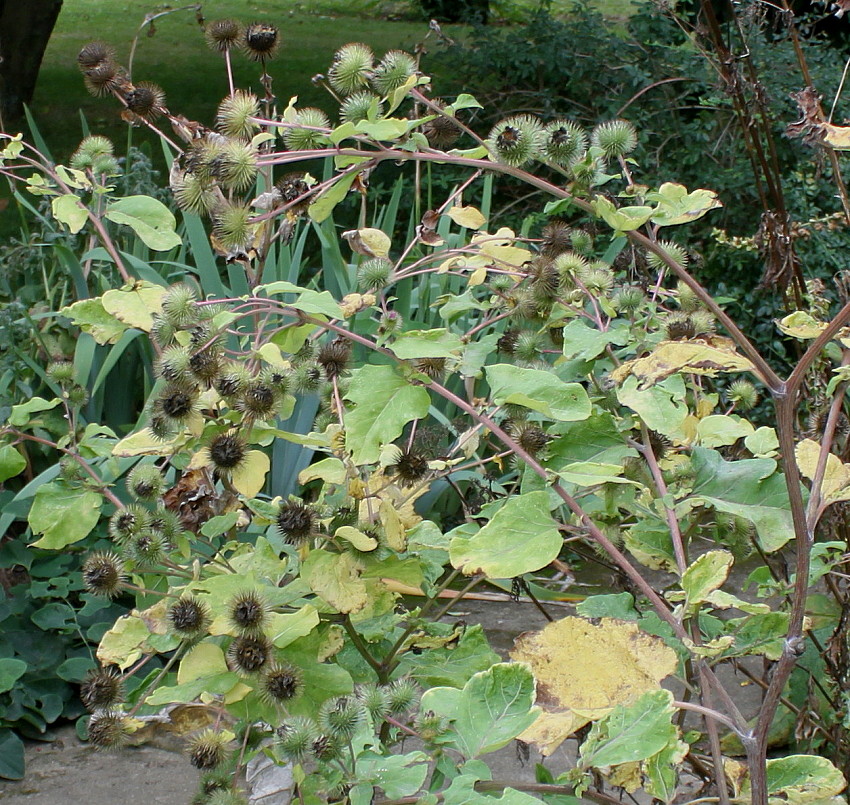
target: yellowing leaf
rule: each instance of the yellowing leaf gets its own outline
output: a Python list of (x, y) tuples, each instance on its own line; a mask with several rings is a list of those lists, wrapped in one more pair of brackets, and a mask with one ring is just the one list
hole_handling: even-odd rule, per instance
[(72, 234), (78, 233), (84, 226), (88, 218), (88, 213), (86, 209), (74, 194), (66, 194), (54, 198), (51, 203), (51, 207), (53, 215), (58, 221), (66, 225)]
[(748, 359), (737, 352), (732, 341), (716, 335), (709, 340), (689, 341), (663, 341), (647, 356), (625, 362), (610, 374), (617, 383), (623, 382), (629, 375), (634, 375), (639, 381), (639, 388), (646, 388), (674, 374), (682, 372), (701, 375), (714, 376), (719, 372), (734, 372), (749, 371), (753, 369), (753, 365)]
[(103, 306), (106, 312), (128, 325), (147, 332), (151, 330), (153, 323), (153, 314), (160, 314), (162, 307), (162, 299), (166, 290), (161, 286), (152, 284), (146, 281), (140, 281), (131, 286), (125, 286), (121, 289), (107, 291), (102, 298)]
[(822, 130), (822, 138), (824, 143), (837, 150), (850, 150), (850, 127), (840, 126), (836, 126), (825, 122), (821, 124)]
[(776, 325), (781, 332), (787, 335), (803, 340), (815, 339), (826, 329), (827, 324), (817, 320), (809, 313), (805, 311), (796, 311), (776, 321)]
[(239, 492), (249, 498), (255, 497), (262, 489), (265, 484), (266, 476), (270, 468), (270, 460), (266, 454), (258, 450), (252, 450), (247, 455), (244, 460), (233, 473), (231, 480), (233, 487)]
[(477, 230), (481, 228), (486, 221), (484, 215), (476, 208), (472, 206), (455, 206), (450, 208), (447, 214), (455, 223), (463, 227)]
[(227, 672), (228, 670), (224, 654), (221, 648), (217, 644), (203, 642), (194, 646), (181, 662), (178, 670), (177, 679), (178, 684), (194, 681), (202, 677)]
[(521, 740), (533, 743), (545, 754), (551, 754), (564, 739), (588, 722), (605, 716), (617, 705), (633, 703), (644, 693), (658, 689), (661, 681), (677, 669), (677, 655), (659, 638), (641, 632), (635, 623), (603, 618), (595, 623), (584, 618), (571, 616), (552, 623), (540, 631), (525, 633), (516, 640), (511, 659), (530, 664), (537, 683), (537, 703), (545, 712), (520, 736)]
[(337, 538), (343, 539), (350, 543), (355, 549), (365, 552), (373, 551), (378, 547), (378, 543), (376, 539), (351, 526), (343, 526), (337, 529), (334, 536)]
[(638, 228), (647, 222), (656, 210), (652, 207), (646, 206), (626, 206), (618, 208), (608, 199), (600, 195), (591, 204), (596, 214), (600, 217), (613, 229), (620, 232), (630, 231)]
[[(850, 499), (850, 467), (842, 463), (839, 458), (830, 452), (827, 457), (821, 488), (821, 494), (824, 505)], [(819, 443), (813, 440), (807, 439), (798, 444), (795, 452), (798, 466), (801, 474), (809, 480), (814, 480), (819, 460), (821, 447)]]
[(376, 302), (376, 298), (374, 294), (368, 294), (351, 293), (345, 295), (340, 302), (340, 308), (344, 318), (349, 318), (357, 313), (374, 306)]
[(340, 613), (354, 613), (363, 609), (368, 601), (369, 597), (365, 583), (361, 578), (363, 568), (351, 554), (332, 554), (320, 549), (312, 551), (302, 564), (302, 576), (316, 594)]
[(131, 457), (143, 455), (163, 455), (171, 453), (185, 438), (184, 434), (179, 434), (167, 440), (159, 440), (148, 427), (126, 437), (118, 442), (113, 449), (112, 454), (117, 457)]
[(352, 230), (343, 233), (343, 237), (348, 241), (353, 251), (369, 258), (388, 256), (391, 243), (390, 239), (382, 230), (375, 228), (365, 228), (357, 230)]
[(110, 630), (103, 636), (98, 647), (96, 655), (103, 665), (116, 664), (122, 670), (126, 669), (142, 656), (143, 650), (150, 633), (143, 620), (136, 614), (129, 614), (119, 618)]
[(405, 528), (395, 507), (391, 501), (387, 500), (383, 500), (380, 505), (379, 512), (380, 520), (384, 527), (387, 544), (391, 549), (402, 553), (406, 547)]

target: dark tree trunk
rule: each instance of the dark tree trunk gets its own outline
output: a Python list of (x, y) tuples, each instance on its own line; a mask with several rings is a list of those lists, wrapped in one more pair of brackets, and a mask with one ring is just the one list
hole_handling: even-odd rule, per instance
[(22, 117), (24, 104), (31, 102), (44, 52), (62, 6), (63, 0), (0, 0), (0, 129), (8, 128)]

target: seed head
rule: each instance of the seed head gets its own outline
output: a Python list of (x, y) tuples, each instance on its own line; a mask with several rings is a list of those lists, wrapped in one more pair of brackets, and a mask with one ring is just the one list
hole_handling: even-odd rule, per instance
[(169, 419), (178, 422), (184, 422), (196, 410), (197, 390), (170, 383), (161, 392), (159, 396), (154, 402), (154, 409), (156, 413), (160, 413)]
[(274, 663), (263, 674), (260, 681), (260, 695), (270, 704), (280, 705), (296, 697), (303, 688), (303, 678), (299, 669), (287, 663)]
[(74, 364), (69, 361), (62, 360), (58, 361), (53, 361), (49, 363), (46, 369), (46, 373), (49, 379), (62, 386), (68, 386), (74, 382), (75, 372)]
[(321, 384), (322, 372), (315, 364), (307, 363), (296, 366), (292, 374), (292, 389), (295, 394), (309, 394), (318, 390)]
[(297, 111), (294, 123), (294, 127), (283, 129), (283, 139), (288, 150), (292, 151), (317, 149), (322, 147), (326, 142), (326, 133), (319, 129), (329, 129), (330, 123), (328, 117), (321, 109), (309, 107)]
[(328, 380), (332, 380), (339, 377), (345, 373), (351, 357), (351, 349), (347, 340), (336, 339), (322, 345), (317, 356), (317, 362), (322, 368)]
[(111, 665), (89, 671), (81, 686), (80, 697), (84, 706), (91, 712), (112, 707), (122, 701), (124, 694), (123, 676), (117, 666)]
[(373, 72), (372, 85), (382, 95), (387, 96), (396, 89), (404, 85), (407, 80), (416, 73), (417, 68), (415, 58), (409, 54), (398, 50), (388, 51)]
[(695, 338), (697, 334), (696, 329), (690, 315), (683, 313), (673, 313), (666, 318), (665, 325), (665, 334), (667, 340), (686, 340)]
[(218, 473), (222, 475), (228, 475), (241, 466), (247, 456), (248, 448), (245, 442), (233, 431), (215, 436), (208, 447), (210, 460)]
[(234, 596), (228, 604), (228, 617), (237, 630), (248, 632), (252, 632), (261, 628), (265, 620), (268, 608), (266, 602), (255, 591), (245, 591)]
[[(171, 185), (175, 200), (181, 210), (200, 216), (210, 215), (219, 202), (219, 197), (209, 181), (193, 173), (186, 172), (180, 175), (179, 179)], [(158, 333), (155, 338), (161, 343)], [(164, 318), (159, 320), (165, 322)]]
[(254, 380), (245, 388), (237, 404), (238, 410), (253, 418), (263, 420), (272, 417), (276, 412), (278, 405), (278, 398), (274, 389), (260, 380)]
[(144, 120), (152, 121), (160, 115), (165, 105), (165, 94), (159, 86), (151, 82), (141, 82), (126, 94), (125, 101), (129, 110)]
[(255, 227), (250, 221), (252, 214), (251, 208), (247, 205), (230, 202), (224, 202), (217, 207), (213, 214), (213, 232), (223, 247), (228, 250), (236, 250), (246, 248), (252, 239)]
[(365, 261), (357, 268), (357, 279), (360, 290), (365, 291), (384, 288), (387, 284), (392, 271), (392, 264), (388, 259), (381, 257), (376, 257)]
[(617, 311), (629, 315), (635, 313), (644, 302), (646, 297), (640, 287), (628, 286), (620, 289), (612, 299), (612, 303)]
[(159, 376), (171, 383), (178, 384), (186, 382), (190, 371), (189, 363), (191, 355), (187, 349), (178, 345), (165, 348), (156, 364), (156, 370)]
[(222, 764), (228, 755), (227, 746), (229, 741), (226, 735), (213, 729), (205, 729), (191, 738), (188, 744), (188, 752), (190, 761), (193, 766), (201, 770), (208, 771), (216, 768)]
[(346, 122), (357, 123), (368, 118), (369, 112), (374, 103), (375, 106), (375, 117), (380, 118), (383, 111), (383, 106), (379, 101), (378, 96), (367, 90), (361, 90), (346, 97), (343, 101), (340, 107), (340, 118), (342, 122)]
[(97, 135), (93, 135), (83, 139), (75, 152), (71, 158), (71, 167), (80, 170), (84, 170), (91, 169), (96, 162), (106, 157), (113, 158), (114, 148), (112, 143), (108, 138)]
[(205, 40), (210, 48), (221, 53), (225, 53), (238, 45), (240, 40), (242, 31), (239, 23), (231, 19), (222, 19), (210, 22), (205, 29)]
[(318, 731), (315, 722), (307, 717), (286, 718), (276, 731), (278, 748), (283, 756), (294, 763), (302, 762), (310, 752), (314, 741), (318, 736)]
[(592, 235), (584, 230), (577, 229), (572, 231), (570, 236), (573, 250), (578, 254), (586, 256), (592, 253), (594, 244)]
[(518, 115), (503, 120), (492, 129), (488, 138), (487, 144), (496, 160), (515, 167), (520, 167), (539, 155), (539, 144), (542, 127), (537, 119), (529, 115)]
[(149, 513), (146, 508), (136, 505), (131, 505), (117, 510), (110, 519), (109, 526), (109, 531), (111, 538), (120, 544), (149, 526)]
[(728, 386), (727, 394), (727, 398), (731, 404), (735, 405), (737, 411), (746, 412), (751, 410), (759, 403), (759, 395), (758, 391), (752, 383), (746, 380), (736, 380)]
[(374, 720), (382, 719), (388, 712), (387, 692), (385, 688), (377, 686), (373, 684), (367, 684), (360, 687), (357, 691), (357, 697), (365, 709)]
[(546, 126), (541, 136), (544, 154), (548, 160), (557, 165), (569, 165), (583, 156), (587, 148), (587, 136), (581, 127), (571, 121), (555, 120)]
[(415, 730), (425, 743), (433, 742), (447, 731), (449, 724), (443, 717), (437, 715), (432, 711), (427, 711), (418, 716), (415, 722)]
[(120, 87), (124, 78), (121, 70), (112, 60), (106, 60), (84, 70), (84, 82), (87, 89), (91, 94), (97, 97), (108, 95)]
[(312, 508), (298, 501), (289, 501), (281, 504), (277, 519), (277, 528), (286, 541), (296, 545), (305, 543), (314, 533), (316, 521), (316, 515)]
[(253, 375), (242, 365), (234, 362), (231, 362), (222, 367), (221, 373), (213, 382), (213, 386), (218, 393), (229, 402), (234, 401), (244, 390), (253, 379)]
[(341, 94), (349, 95), (365, 88), (372, 76), (374, 57), (372, 50), (367, 45), (360, 43), (350, 43), (342, 47), (335, 53), (332, 65), (328, 73), (328, 79), (332, 87)]
[[(430, 146), (437, 149), (446, 150), (452, 147), (460, 137), (462, 131), (453, 117), (446, 114), (438, 116), (424, 124), (421, 131), (427, 139)], [(443, 109), (445, 105), (440, 99), (434, 99), (434, 104)]]
[(401, 452), (398, 458), (392, 468), (401, 481), (406, 485), (411, 486), (427, 476), (429, 470), (427, 457), (413, 449)]
[(511, 355), (515, 354), (519, 333), (515, 330), (507, 330), (498, 338), (496, 345), (499, 352), (506, 355)]
[(161, 413), (154, 410), (151, 414), (149, 421), (148, 426), (153, 436), (160, 441), (165, 441), (172, 437), (175, 433), (174, 423)]
[(115, 55), (114, 49), (107, 44), (99, 41), (95, 41), (85, 44), (79, 52), (77, 58), (78, 65), (82, 71), (88, 70), (98, 65), (103, 62), (108, 62), (113, 60)]
[(515, 437), (518, 443), (525, 451), (534, 456), (546, 447), (550, 440), (549, 435), (542, 429), (534, 425), (526, 423), (523, 423), (512, 428)]
[(178, 514), (162, 506), (158, 506), (151, 514), (150, 525), (150, 529), (161, 536), (165, 545), (172, 545), (177, 537), (184, 531), (182, 523)]
[(350, 740), (360, 726), (365, 720), (366, 712), (361, 702), (353, 696), (342, 696), (326, 700), (319, 710), (317, 717), (317, 722), (320, 729), (331, 736), (344, 741)]
[(155, 466), (151, 464), (140, 464), (132, 469), (127, 478), (127, 489), (133, 498), (148, 501), (154, 500), (160, 496), (164, 490), (164, 481), (161, 471)]
[(428, 358), (421, 358), (414, 361), (414, 365), (415, 369), (433, 380), (438, 380), (442, 378), (446, 370), (447, 358), (440, 358), (430, 357)]
[(702, 305), (700, 300), (696, 293), (687, 285), (683, 282), (679, 281), (676, 288), (676, 295), (678, 304), (680, 309), (685, 312), (693, 312), (700, 309)]
[(418, 688), (412, 679), (408, 678), (402, 678), (391, 683), (387, 689), (387, 699), (389, 711), (391, 715), (398, 715), (410, 709), (417, 698), (418, 694)]
[(221, 367), (221, 356), (217, 348), (217, 344), (213, 343), (203, 349), (193, 352), (189, 358), (188, 365), (194, 380), (204, 383), (208, 386), (219, 376)]
[(321, 734), (312, 742), (311, 751), (312, 755), (319, 761), (323, 761), (327, 762), (339, 757), (342, 751), (343, 745), (339, 738), (325, 734)]
[(541, 246), (544, 255), (553, 258), (566, 251), (571, 247), (571, 228), (563, 221), (559, 219), (551, 219), (543, 228), (541, 234), (542, 241)]
[(253, 185), (257, 174), (257, 151), (248, 144), (237, 141), (230, 141), (223, 149), (221, 156), (222, 166), (219, 178), (219, 182), (225, 189), (243, 192)]
[(206, 631), (211, 621), (208, 607), (197, 597), (190, 595), (185, 595), (172, 604), (168, 611), (167, 616), (172, 629), (184, 638), (196, 638)]
[(185, 284), (177, 284), (171, 286), (164, 295), (162, 301), (162, 317), (176, 328), (186, 327), (194, 323), (197, 319), (197, 296), (193, 288)]
[(228, 649), (228, 656), (235, 669), (244, 674), (254, 673), (262, 669), (271, 660), (272, 644), (264, 635), (240, 635), (233, 640)]
[(637, 135), (634, 125), (624, 120), (614, 120), (597, 125), (591, 134), (591, 143), (602, 150), (607, 158), (617, 158), (625, 156), (635, 149), (637, 145)]
[(129, 726), (127, 717), (123, 714), (112, 710), (101, 710), (90, 716), (87, 728), (88, 740), (95, 748), (103, 750), (116, 750), (121, 748), (126, 744), (129, 733)]
[(148, 567), (158, 564), (164, 558), (166, 550), (165, 542), (161, 534), (151, 529), (146, 530), (130, 538), (125, 545), (125, 553), (128, 558), (134, 561), (137, 566)]
[(215, 790), (204, 805), (248, 805), (248, 800), (242, 791), (237, 791), (230, 788)]
[(251, 119), (259, 115), (260, 107), (258, 98), (252, 93), (237, 89), (233, 94), (227, 96), (219, 106), (216, 117), (216, 124), (220, 132), (228, 136), (245, 140), (249, 140), (258, 129), (260, 125)]
[(265, 23), (255, 23), (248, 26), (245, 30), (242, 44), (245, 54), (254, 61), (262, 62), (274, 58), (279, 46), (279, 31), (276, 26)]
[[(686, 250), (678, 244), (672, 241), (666, 240), (660, 242), (658, 245), (669, 257), (683, 267), (687, 267), (689, 260), (689, 256)], [(656, 270), (666, 267), (666, 264), (661, 257), (652, 252), (648, 252), (646, 256), (647, 264), (651, 269)]]
[(298, 199), (302, 199), (289, 208), (294, 213), (300, 213), (306, 210), (310, 203), (307, 195), (310, 191), (310, 187), (305, 179), (305, 174), (302, 172), (291, 172), (281, 177), (275, 184), (275, 185), (281, 196), (281, 201), (287, 205), (291, 204)]

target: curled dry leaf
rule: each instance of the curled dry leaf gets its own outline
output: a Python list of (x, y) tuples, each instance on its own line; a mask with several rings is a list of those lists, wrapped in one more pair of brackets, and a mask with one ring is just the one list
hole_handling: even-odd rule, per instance
[(529, 663), (537, 682), (537, 703), (543, 711), (534, 724), (519, 736), (521, 740), (535, 744), (543, 754), (549, 755), (568, 737), (579, 728), (606, 715), (617, 705), (632, 703), (646, 692), (658, 689), (661, 681), (677, 669), (677, 655), (659, 638), (641, 632), (635, 623), (606, 618), (596, 621), (570, 616), (550, 624), (540, 631), (520, 635), (511, 654), (512, 660)]

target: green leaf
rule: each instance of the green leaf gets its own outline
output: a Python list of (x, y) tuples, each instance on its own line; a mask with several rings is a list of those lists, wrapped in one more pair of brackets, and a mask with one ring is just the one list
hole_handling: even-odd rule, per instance
[(89, 656), (84, 657), (73, 657), (66, 660), (59, 665), (56, 669), (56, 674), (60, 679), (71, 682), (79, 683), (85, 680), (87, 673), (98, 666)]
[(749, 421), (734, 415), (717, 414), (707, 416), (699, 420), (697, 427), (697, 438), (701, 446), (710, 448), (731, 445), (740, 439), (754, 434), (755, 429)]
[[(498, 802), (502, 805), (540, 805), (541, 800), (528, 794), (508, 787), (502, 791), (501, 796), (497, 798), (490, 793), (486, 794), (480, 793), (475, 790), (475, 784), (482, 778), (478, 775), (468, 774), (461, 774), (454, 778), (444, 793), (443, 805), (493, 805)], [(551, 798), (552, 805), (557, 805), (557, 799)]]
[(404, 755), (381, 755), (368, 750), (358, 755), (355, 767), (355, 775), (358, 780), (381, 788), (388, 798), (395, 799), (414, 795), (422, 786), (428, 771), (428, 757), (425, 753), (417, 751)]
[(683, 438), (682, 427), (689, 412), (684, 400), (685, 392), (683, 379), (679, 376), (674, 376), (645, 389), (638, 389), (638, 379), (630, 375), (617, 390), (617, 397), (620, 403), (635, 411), (650, 429), (654, 430), (669, 438)]
[(763, 426), (756, 429), (755, 432), (745, 437), (744, 442), (746, 448), (758, 458), (769, 457), (775, 456), (779, 448), (778, 438), (775, 429), (771, 427)]
[(129, 327), (114, 316), (107, 312), (100, 298), (82, 300), (64, 308), (60, 312), (72, 320), (73, 324), (79, 327), (85, 332), (91, 334), (100, 345), (115, 344)]
[(65, 194), (54, 198), (51, 202), (51, 207), (53, 215), (59, 222), (66, 225), (72, 234), (76, 234), (80, 232), (88, 219), (88, 212), (75, 194)]
[(675, 709), (672, 705), (673, 694), (663, 689), (644, 693), (634, 704), (616, 706), (609, 715), (594, 724), (586, 740), (581, 746), (579, 768), (604, 768), (624, 763), (646, 760), (662, 750), (677, 737), (677, 729), (670, 721)]
[(608, 225), (618, 232), (630, 231), (639, 228), (648, 221), (656, 210), (650, 206), (626, 206), (618, 208), (609, 200), (603, 196), (597, 196), (591, 205), (597, 216), (602, 218)]
[(590, 415), (592, 408), (587, 393), (580, 383), (566, 383), (550, 372), (541, 370), (520, 368), (507, 364), (496, 364), (484, 368), (494, 402), (499, 405), (508, 404), (517, 404), (539, 412), (549, 418), (561, 421), (571, 421), (586, 420)]
[(93, 491), (69, 488), (57, 482), (51, 482), (38, 487), (27, 519), (34, 534), (44, 535), (32, 546), (53, 550), (57, 550), (81, 540), (89, 534), (98, 522), (103, 499), (101, 495)]
[(3, 445), (0, 449), (0, 483), (16, 476), (26, 468), (27, 462), (17, 449), (11, 445)]
[(391, 443), (400, 436), (405, 425), (411, 420), (426, 417), (430, 406), (430, 399), (427, 391), (421, 387), (411, 385), (391, 367), (365, 365), (353, 371), (346, 398), (356, 405), (355, 409), (345, 414), (346, 447), (351, 451), (355, 464), (378, 462), (382, 445)]
[(628, 343), (629, 337), (628, 325), (614, 326), (605, 331), (601, 331), (594, 327), (588, 326), (583, 319), (576, 318), (563, 328), (563, 355), (568, 358), (580, 358), (586, 361), (595, 359), (605, 351), (606, 347), (610, 344), (622, 345)]
[(488, 523), (472, 536), (458, 535), (453, 538), (450, 547), (451, 564), (467, 575), (483, 573), (490, 578), (510, 578), (540, 569), (556, 558), (564, 543), (555, 522), (549, 514), (548, 493), (544, 491), (536, 491), (509, 498)]
[(308, 212), (310, 218), (319, 224), (328, 218), (337, 204), (345, 197), (359, 172), (355, 170), (343, 176), (309, 205)]
[(14, 658), (0, 658), (0, 693), (12, 690), (15, 683), (27, 670), (28, 666), (27, 662)]
[(404, 655), (398, 674), (409, 674), (424, 687), (446, 686), (460, 688), (476, 673), (485, 671), (499, 661), (499, 657), (491, 648), (480, 624), (475, 624), (465, 630), (455, 646), (432, 649), (417, 655)]
[(15, 780), (23, 779), (25, 772), (25, 755), (23, 742), (11, 729), (0, 729), (0, 778)]
[(109, 204), (103, 216), (116, 223), (129, 226), (149, 248), (155, 251), (167, 251), (181, 245), (182, 240), (175, 230), (176, 222), (174, 215), (163, 203), (149, 196), (141, 195), (123, 197)]
[(285, 293), (293, 293), (298, 294), (298, 298), (293, 302), (285, 302), (286, 305), (310, 314), (316, 314), (338, 319), (344, 316), (338, 303), (328, 291), (318, 292), (310, 289), (306, 289), (287, 281), (277, 281), (264, 285), (258, 286), (254, 292), (257, 296), (261, 291), (269, 296)]
[(450, 358), (456, 356), (464, 346), (460, 337), (453, 333), (449, 333), (445, 328), (428, 330), (415, 330), (402, 333), (391, 346), (397, 357), (404, 360), (420, 358)]
[(792, 538), (794, 534), (787, 491), (784, 478), (776, 469), (776, 462), (771, 459), (746, 459), (727, 463), (717, 451), (702, 448), (695, 448), (692, 455), (692, 462), (696, 475), (691, 498), (685, 500), (685, 504), (692, 502), (704, 502), (723, 512), (740, 516), (751, 521), (756, 528), (762, 548), (769, 552), (776, 551)]
[(25, 403), (12, 406), (11, 412), (8, 419), (9, 424), (15, 427), (25, 427), (30, 424), (33, 414), (38, 413), (55, 408), (61, 402), (57, 397), (50, 400), (46, 400), (40, 397), (33, 397)]
[(810, 755), (791, 755), (780, 758), (770, 759), (767, 762), (767, 785), (769, 795), (780, 796), (783, 801), (790, 803), (800, 803), (825, 800), (838, 794), (845, 789), (846, 782), (841, 772), (825, 757)]
[(405, 135), (410, 128), (412, 121), (406, 119), (388, 118), (375, 121), (361, 120), (355, 126), (355, 132), (364, 134), (372, 139), (382, 141), (394, 141)]
[(681, 585), (687, 597), (685, 604), (686, 608), (696, 606), (707, 600), (711, 593), (720, 588), (727, 579), (734, 560), (732, 554), (727, 551), (719, 550), (713, 550), (703, 554), (687, 567), (682, 575)]
[(576, 605), (576, 613), (586, 618), (597, 618), (606, 617), (629, 621), (638, 619), (638, 614), (634, 607), (634, 597), (631, 593), (623, 592), (624, 593), (596, 595), (590, 596)]
[(264, 629), (266, 633), (277, 648), (285, 648), (298, 639), (309, 635), (320, 623), (318, 611), (313, 605), (307, 604), (294, 613), (271, 613), (268, 617), (268, 622)]
[(651, 217), (652, 222), (662, 227), (686, 223), (699, 219), (709, 211), (723, 206), (713, 191), (702, 189), (696, 189), (689, 194), (685, 186), (676, 183), (666, 182), (659, 187), (658, 191), (647, 193), (646, 197), (648, 201), (656, 202), (657, 206)]
[(641, 519), (633, 526), (625, 530), (624, 544), (627, 550), (641, 563), (650, 569), (677, 572), (677, 566), (669, 528), (666, 523), (652, 519)]
[(453, 113), (463, 109), (474, 108), (483, 108), (479, 102), (471, 94), (461, 93), (457, 97), (454, 103), (447, 107), (446, 111), (450, 109)]
[(422, 712), (431, 711), (452, 721), (455, 747), (468, 759), (497, 750), (507, 744), (536, 720), (539, 710), (533, 706), (535, 691), (534, 677), (528, 667), (520, 663), (497, 663), (486, 671), (475, 674), (464, 686), (462, 690), (446, 687), (431, 688), (422, 696), (421, 707)]

